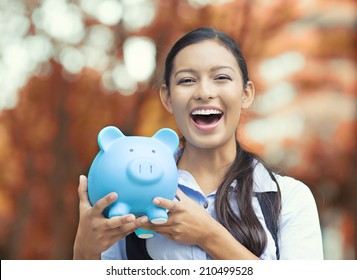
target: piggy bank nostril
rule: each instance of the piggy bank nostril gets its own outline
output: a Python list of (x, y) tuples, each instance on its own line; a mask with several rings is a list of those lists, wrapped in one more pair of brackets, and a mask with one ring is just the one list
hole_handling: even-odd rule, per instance
[[(153, 173), (153, 165), (150, 165), (149, 169), (151, 174)], [(142, 166), (140, 163), (139, 168), (139, 172), (141, 175), (142, 171)]]
[(134, 160), (129, 164), (127, 168), (127, 172), (128, 176), (138, 182), (145, 183), (153, 182), (161, 179), (163, 175), (163, 172), (161, 166), (157, 163), (151, 160), (145, 160), (139, 159), (141, 160)]

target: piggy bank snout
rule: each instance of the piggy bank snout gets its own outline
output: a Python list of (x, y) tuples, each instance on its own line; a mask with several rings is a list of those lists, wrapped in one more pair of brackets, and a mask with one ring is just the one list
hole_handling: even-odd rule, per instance
[(163, 171), (160, 165), (156, 162), (152, 160), (148, 159), (137, 159), (130, 162), (127, 167), (127, 174), (129, 178), (140, 183), (152, 183), (157, 181), (161, 179), (163, 175)]

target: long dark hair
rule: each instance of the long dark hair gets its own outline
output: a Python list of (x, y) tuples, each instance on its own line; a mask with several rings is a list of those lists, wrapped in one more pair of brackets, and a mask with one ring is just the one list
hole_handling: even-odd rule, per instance
[[(253, 171), (257, 162), (264, 162), (255, 155), (245, 150), (236, 139), (236, 157), (218, 187), (215, 200), (215, 209), (218, 221), (240, 242), (255, 255), (260, 256), (265, 250), (267, 243), (267, 236), (265, 231), (258, 219), (255, 213), (252, 205), (253, 191)], [(165, 67), (164, 78), (167, 89), (170, 90), (170, 76), (172, 72), (174, 57), (184, 48), (190, 45), (206, 40), (215, 40), (226, 48), (233, 54), (237, 61), (241, 72), (244, 86), (246, 86), (249, 80), (246, 62), (239, 47), (233, 39), (226, 34), (211, 27), (201, 27), (186, 34), (176, 42), (168, 54), (165, 63)], [(278, 204), (273, 206), (272, 213), (277, 222), (280, 212), (281, 205), (279, 184), (277, 184), (279, 197)], [(235, 213), (234, 209), (229, 201), (233, 196), (236, 201), (239, 209), (239, 214)], [(237, 188), (231, 188), (231, 183), (236, 180), (237, 184)], [(272, 178), (274, 179), (273, 173), (267, 169)]]

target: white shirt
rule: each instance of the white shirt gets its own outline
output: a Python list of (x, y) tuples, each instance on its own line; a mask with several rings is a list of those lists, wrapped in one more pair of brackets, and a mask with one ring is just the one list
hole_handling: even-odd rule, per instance
[[(280, 254), (280, 259), (292, 259), (296, 260), (303, 259), (323, 259), (322, 240), (318, 214), (316, 204), (313, 196), (309, 188), (301, 182), (290, 177), (285, 176), (275, 175), (281, 190), (282, 204), (281, 217), (279, 223), (278, 239)], [(189, 260), (194, 259), (212, 259), (199, 246), (181, 244), (157, 234), (152, 238), (145, 241), (149, 255), (154, 259), (185, 259)], [(184, 193), (203, 207), (206, 203), (206, 209), (212, 217), (216, 218), (214, 208), (215, 191), (206, 196), (202, 191), (191, 174), (183, 170), (178, 170), (179, 184), (181, 189)], [(277, 191), (276, 185), (263, 165), (258, 163), (255, 168), (253, 175), (253, 191), (258, 192)], [(261, 259), (272, 260), (276, 260), (276, 246), (272, 236), (266, 226), (264, 218), (257, 198), (253, 197), (252, 202), (253, 208), (258, 218), (266, 232), (268, 239), (267, 246), (264, 252), (260, 257)], [(126, 250), (125, 238), (116, 243), (106, 251), (102, 253), (102, 259), (127, 259)], [(231, 203), (238, 213), (238, 208), (233, 199)], [(234, 181), (231, 187), (237, 187)]]

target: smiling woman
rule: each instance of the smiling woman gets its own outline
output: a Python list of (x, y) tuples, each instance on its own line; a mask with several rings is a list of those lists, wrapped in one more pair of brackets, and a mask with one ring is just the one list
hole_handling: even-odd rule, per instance
[[(237, 139), (237, 128), (242, 110), (248, 109), (254, 98), (254, 84), (249, 79), (245, 60), (237, 44), (224, 33), (210, 27), (202, 27), (188, 33), (177, 41), (167, 56), (165, 66), (165, 84), (161, 87), (160, 96), (163, 105), (169, 113), (173, 114), (179, 129), (185, 139), (184, 146), (177, 152), (178, 182), (179, 189), (174, 202), (160, 197), (153, 198), (153, 203), (168, 210), (168, 221), (161, 225), (151, 224), (146, 216), (134, 217), (130, 215), (107, 219), (102, 216), (102, 211), (116, 199), (120, 199), (120, 195), (109, 194), (98, 201), (93, 207), (88, 203), (86, 177), (80, 177), (79, 194), (81, 207), (80, 220), (74, 247), (74, 258), (135, 259), (322, 259), (322, 243), (317, 210), (314, 199), (308, 187), (299, 181), (273, 173), (258, 157), (244, 149)], [(131, 233), (140, 227), (156, 233), (154, 237), (147, 240), (141, 240)]]
[[(161, 98), (166, 109), (175, 116), (176, 122), (180, 131), (188, 142), (187, 144), (194, 143), (199, 146), (209, 148), (211, 144), (216, 145), (218, 140), (221, 145), (229, 145), (234, 148), (235, 146), (235, 133), (240, 117), (241, 110), (249, 107), (254, 97), (254, 88), (253, 83), (246, 78), (243, 79), (248, 81), (244, 85), (242, 79), (243, 73), (240, 69), (239, 60), (235, 59), (232, 51), (228, 51), (221, 41), (217, 40), (205, 40), (188, 46), (178, 52), (172, 64), (173, 65), (165, 65), (168, 72), (171, 68), (172, 73), (170, 77), (166, 76), (165, 83), (161, 91)], [(203, 134), (206, 138), (202, 138)]]

